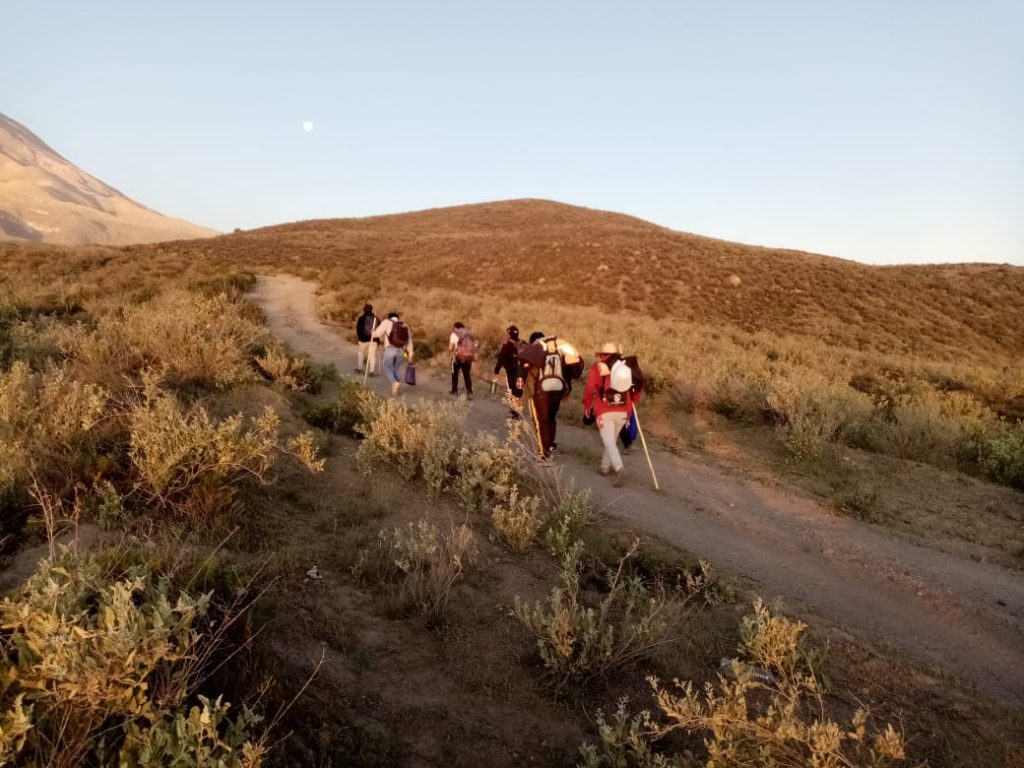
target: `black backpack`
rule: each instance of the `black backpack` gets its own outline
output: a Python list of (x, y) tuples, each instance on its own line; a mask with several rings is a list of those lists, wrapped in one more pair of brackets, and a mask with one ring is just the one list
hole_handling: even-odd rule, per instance
[(359, 334), (360, 340), (370, 340), (375, 326), (377, 322), (376, 316), (372, 314), (365, 314), (361, 317), (360, 324), (360, 329)]
[(401, 348), (407, 346), (409, 339), (409, 331), (407, 326), (400, 320), (394, 319), (390, 330), (387, 335), (388, 341), (391, 346)]

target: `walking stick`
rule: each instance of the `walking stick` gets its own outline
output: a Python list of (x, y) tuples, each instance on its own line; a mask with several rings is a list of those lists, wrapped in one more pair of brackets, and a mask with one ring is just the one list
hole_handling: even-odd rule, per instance
[(380, 346), (373, 341), (373, 334), (376, 330), (378, 323), (377, 319), (375, 317), (371, 331), (371, 346), (367, 351), (366, 359), (364, 362), (364, 369), (363, 386), (366, 386), (368, 377), (370, 357), (373, 356), (375, 371), (378, 362), (377, 355), (377, 347)]
[(637, 428), (648, 465), (651, 472), (655, 490), (660, 490), (660, 488), (649, 453), (643, 430), (642, 429), (639, 418), (638, 411), (635, 404), (633, 406), (633, 413), (636, 420)]
[(530, 409), (536, 432), (539, 452), (542, 459), (544, 454), (543, 442), (540, 429), (539, 420), (532, 396), (529, 400)]

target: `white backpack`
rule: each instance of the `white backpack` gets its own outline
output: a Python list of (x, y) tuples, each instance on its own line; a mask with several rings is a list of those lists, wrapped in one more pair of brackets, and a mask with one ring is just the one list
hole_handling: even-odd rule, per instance
[(603, 394), (605, 402), (612, 405), (621, 405), (627, 403), (627, 397), (633, 386), (633, 377), (631, 368), (625, 360), (621, 359), (615, 361), (611, 367), (608, 379), (608, 385)]

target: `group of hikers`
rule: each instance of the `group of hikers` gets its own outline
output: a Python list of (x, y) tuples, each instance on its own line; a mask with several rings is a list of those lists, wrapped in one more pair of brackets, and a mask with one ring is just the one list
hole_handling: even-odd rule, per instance
[[(523, 343), (518, 327), (510, 325), (497, 355), (493, 373), (492, 389), (503, 372), (509, 392), (520, 401), (523, 413), (530, 418), (541, 462), (549, 462), (556, 448), (557, 412), (571, 394), (573, 383), (586, 377), (583, 386), (584, 424), (597, 424), (604, 450), (600, 466), (601, 475), (611, 475), (613, 486), (621, 486), (626, 478), (619, 441), (627, 452), (639, 430), (635, 408), (643, 393), (643, 375), (635, 357), (624, 357), (616, 343), (606, 342), (596, 351), (597, 361), (588, 369), (576, 348), (565, 340), (536, 331)], [(357, 348), (356, 372), (376, 376), (377, 346), (383, 346), (381, 367), (394, 397), (404, 382), (414, 383), (414, 347), (411, 330), (396, 311), (388, 312), (383, 321), (374, 314), (372, 305), (366, 304), (356, 322)], [(448, 350), (451, 356), (451, 395), (458, 395), (461, 377), (468, 401), (473, 399), (472, 367), (479, 344), (462, 322), (455, 322), (448, 341)], [(520, 418), (518, 410), (513, 410), (510, 418)], [(406, 364), (403, 377), (403, 357)]]

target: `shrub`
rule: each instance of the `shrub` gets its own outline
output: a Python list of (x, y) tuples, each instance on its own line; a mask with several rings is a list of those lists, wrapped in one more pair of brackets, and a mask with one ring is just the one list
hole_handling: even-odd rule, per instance
[(1009, 425), (1002, 422), (998, 427), (977, 440), (978, 463), (983, 473), (996, 481), (1024, 490), (1024, 424)]
[(430, 403), (414, 408), (398, 400), (365, 397), (361, 402), (362, 421), (356, 428), (365, 436), (357, 452), (357, 463), (366, 475), (376, 467), (389, 467), (406, 480), (423, 479), (431, 493), (436, 497), (448, 486), (455, 469), (465, 412), (464, 408), (455, 403)]
[(836, 440), (848, 426), (868, 416), (868, 405), (854, 392), (844, 385), (821, 383), (780, 381), (767, 396), (766, 404), (776, 423), (782, 441), (791, 454), (801, 460), (813, 460), (819, 458), (828, 442)]
[(379, 575), (390, 580), (397, 580), (396, 601), (402, 609), (410, 608), (434, 621), (440, 620), (445, 613), (452, 587), (476, 558), (478, 552), (475, 537), (467, 525), (451, 526), (446, 532), (424, 518), (403, 528), (381, 531), (378, 540), (380, 563)]
[(452, 488), (460, 507), (468, 512), (486, 513), (496, 505), (508, 499), (520, 483), (522, 473), (515, 448), (507, 442), (503, 442), (493, 435), (484, 432), (464, 436), (456, 457), (456, 471)]
[(595, 606), (587, 605), (580, 590), (580, 563), (582, 547), (577, 545), (564, 558), (561, 571), (562, 585), (554, 588), (546, 604), (537, 603), (532, 608), (516, 595), (513, 615), (534, 634), (539, 655), (549, 673), (559, 686), (571, 682), (581, 682), (617, 670), (649, 655), (655, 647), (670, 641), (685, 604), (659, 588), (652, 592), (646, 588), (640, 578), (625, 571), (625, 561), (637, 551), (635, 542), (615, 569), (608, 574), (606, 596)]
[(611, 724), (599, 718), (600, 744), (581, 747), (582, 765), (591, 768), (631, 765), (658, 768), (684, 764), (681, 756), (655, 755), (650, 744), (677, 730), (706, 734), (707, 766), (741, 766), (768, 765), (783, 768), (850, 768), (854, 766), (886, 766), (905, 759), (903, 736), (888, 723), (883, 730), (869, 730), (869, 714), (859, 709), (843, 727), (826, 716), (814, 661), (816, 653), (803, 643), (804, 624), (773, 615), (758, 601), (742, 623), (739, 650), (742, 660), (733, 660), (727, 670), (698, 693), (690, 682), (676, 684), (676, 690), (663, 689), (655, 678), (649, 678), (659, 709), (657, 720), (647, 711), (630, 720), (621, 705)]
[(491, 513), (491, 518), (500, 540), (514, 552), (524, 552), (530, 548), (546, 521), (540, 510), (541, 500), (536, 496), (522, 495), (517, 487), (513, 487), (506, 500), (495, 505)]
[(222, 294), (209, 298), (172, 291), (140, 305), (122, 307), (119, 312), (102, 318), (93, 333), (82, 332), (64, 341), (65, 353), (73, 359), (82, 377), (111, 387), (121, 385), (125, 376), (133, 377), (146, 368), (161, 369), (167, 383), (172, 387), (223, 390), (254, 379), (251, 357), (266, 337), (265, 329), (248, 317), (243, 304)]
[(264, 353), (255, 355), (254, 361), (264, 376), (278, 386), (286, 390), (316, 393), (320, 390), (321, 384), (317, 374), (305, 358), (289, 356), (285, 350), (278, 346), (271, 346)]
[(363, 397), (376, 397), (355, 379), (345, 379), (340, 382), (340, 392), (335, 402), (325, 405), (312, 406), (304, 410), (302, 416), (305, 421), (314, 427), (337, 434), (352, 436), (359, 436), (363, 434), (356, 428), (361, 419), (360, 403)]
[(137, 569), (110, 584), (95, 562), (66, 559), (60, 562), (42, 561), (35, 575), (14, 595), (0, 603), (0, 656), (7, 672), (0, 688), (0, 763), (59, 766), (218, 765), (228, 768), (251, 768), (261, 764), (264, 747), (248, 735), (259, 719), (246, 709), (231, 721), (227, 703), (192, 697), (196, 681), (216, 649), (216, 638), (204, 631), (210, 598), (171, 593), (165, 581), (154, 581), (144, 569)]
[(158, 380), (148, 376), (142, 400), (130, 412), (130, 456), (137, 479), (137, 490), (147, 500), (179, 517), (195, 520), (209, 519), (231, 502), (244, 480), (266, 484), (277, 453), (284, 452), (295, 456), (312, 471), (322, 470), (322, 462), (317, 459), (311, 435), (301, 435), (285, 442), (278, 438), (278, 415), (269, 407), (247, 425), (241, 413), (217, 422), (199, 405), (184, 409), (173, 396), (157, 390)]
[(24, 362), (16, 362), (8, 373), (0, 374), (0, 489), (16, 487), (32, 475), (63, 485), (73, 484), (76, 466), (82, 455), (87, 455), (97, 438), (97, 428), (104, 416), (109, 396), (102, 388), (75, 381), (67, 368), (53, 368), (43, 373), (32, 373)]

